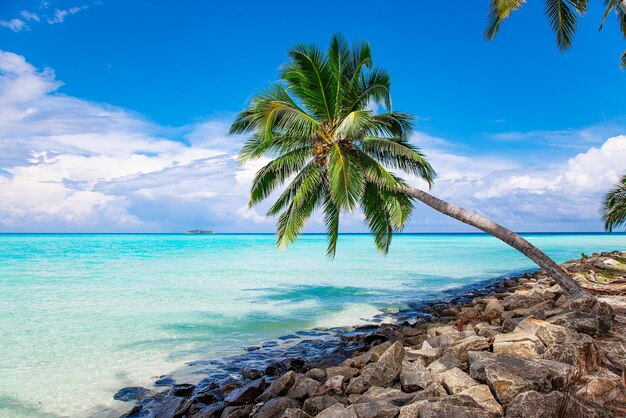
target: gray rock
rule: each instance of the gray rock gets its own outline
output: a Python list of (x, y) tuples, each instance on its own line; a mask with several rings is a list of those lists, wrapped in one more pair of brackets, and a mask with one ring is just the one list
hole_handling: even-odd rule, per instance
[(572, 365), (585, 374), (597, 369), (601, 363), (599, 351), (593, 338), (583, 333), (576, 342), (568, 343), (558, 343), (549, 347), (541, 357), (542, 358)]
[(407, 392), (413, 392), (425, 388), (432, 383), (432, 375), (426, 368), (417, 362), (409, 362), (405, 361), (403, 364), (400, 376), (400, 380), (403, 390)]
[(285, 397), (279, 397), (270, 400), (263, 405), (253, 416), (255, 418), (273, 418), (281, 416), (286, 410), (291, 408), (294, 409), (300, 407), (300, 403), (293, 399)]
[(189, 400), (183, 398), (172, 396), (167, 396), (159, 406), (156, 410), (154, 416), (156, 418), (173, 418), (183, 414), (186, 412), (190, 405)]
[(375, 401), (373, 402), (359, 403), (354, 405), (354, 409), (356, 413), (359, 418), (396, 418), (400, 410), (398, 407), (388, 402), (380, 401)]
[(461, 395), (457, 396), (451, 396), (443, 398), (432, 398), (420, 401), (401, 408), (400, 414), (398, 418), (415, 418), (419, 416), (419, 418), (489, 418), (488, 414), (480, 408), (478, 404), (470, 397)]
[(546, 394), (535, 391), (527, 391), (517, 395), (509, 404), (507, 410), (507, 418), (530, 418), (563, 417), (608, 418), (614, 416), (610, 411), (595, 404), (571, 394), (567, 396), (563, 393), (558, 391), (554, 391)]
[(480, 405), (484, 410), (497, 416), (503, 415), (503, 409), (501, 405), (497, 402), (488, 386), (483, 384), (478, 385), (472, 386), (460, 392), (459, 391), (459, 395), (465, 395), (470, 397)]
[(258, 379), (234, 390), (227, 395), (224, 401), (230, 405), (240, 405), (249, 404), (254, 402), (256, 398), (262, 394), (265, 388), (265, 383), (264, 379)]
[[(512, 332), (496, 335), (493, 342), (493, 352), (497, 354), (509, 355), (514, 357), (535, 358), (539, 358), (545, 351), (545, 345), (532, 333), (521, 331)], [(518, 325), (516, 329), (517, 329), (521, 326)]]
[(362, 403), (380, 401), (388, 402), (396, 406), (402, 406), (408, 403), (413, 399), (414, 395), (405, 393), (398, 389), (377, 387), (375, 386), (369, 389), (358, 399), (356, 403)]
[(302, 400), (307, 397), (321, 386), (322, 386), (320, 382), (309, 377), (302, 375), (297, 376), (293, 385), (286, 394), (293, 399)]
[(359, 418), (355, 411), (353, 407), (346, 408), (342, 404), (338, 403), (326, 409), (316, 416), (316, 418)]
[(457, 367), (462, 369), (465, 368), (465, 363), (460, 360), (455, 354), (451, 353), (446, 353), (445, 355), (438, 359), (432, 362), (427, 368), (433, 376), (444, 372), (453, 368)]
[(347, 379), (342, 375), (336, 375), (328, 378), (324, 385), (329, 390), (334, 393), (339, 394), (343, 393), (348, 383)]
[(449, 394), (458, 394), (463, 391), (474, 386), (479, 385), (479, 382), (474, 379), (464, 372), (458, 368), (454, 368), (443, 373), (440, 377), (441, 383)]
[(367, 391), (371, 386), (370, 384), (365, 381), (362, 377), (356, 377), (350, 381), (345, 391), (346, 395), (355, 394), (361, 394)]
[(411, 403), (429, 399), (429, 398), (442, 397), (447, 396), (448, 394), (445, 388), (439, 383), (433, 383), (425, 389), (416, 393), (415, 397), (411, 401)]
[(487, 338), (475, 335), (471, 335), (456, 342), (450, 346), (446, 348), (446, 353), (450, 353), (454, 354), (463, 362), (467, 362), (467, 351), (478, 351), (489, 350), (490, 345)]
[(575, 370), (572, 366), (554, 361), (541, 359), (527, 359), (495, 354), (486, 352), (471, 352), (467, 354), (470, 367), (470, 376), (480, 382), (487, 383), (501, 405), (505, 406), (519, 393), (530, 390), (536, 390), (542, 392), (548, 392), (562, 389), (570, 376), (572, 376)]
[(323, 383), (326, 381), (326, 370), (318, 368), (315, 368), (310, 370), (305, 373), (306, 376), (318, 381), (318, 382)]
[(443, 350), (440, 348), (423, 348), (418, 350), (410, 349), (405, 349), (405, 360), (413, 362), (418, 362), (426, 366), (438, 358), (443, 354)]
[(390, 387), (397, 381), (402, 369), (402, 363), (404, 356), (404, 349), (401, 342), (396, 342), (381, 355), (377, 362), (365, 366), (362, 372), (361, 377), (369, 384), (373, 386)]
[(314, 416), (338, 402), (337, 399), (329, 395), (319, 396), (310, 398), (304, 401), (302, 409), (307, 413)]
[(282, 418), (311, 418), (311, 416), (300, 409), (294, 409), (290, 408), (285, 411), (281, 417)]
[(344, 376), (347, 380), (349, 380), (358, 375), (359, 371), (358, 369), (352, 367), (338, 366), (333, 367), (326, 368), (326, 373), (327, 379), (332, 377), (338, 375)]

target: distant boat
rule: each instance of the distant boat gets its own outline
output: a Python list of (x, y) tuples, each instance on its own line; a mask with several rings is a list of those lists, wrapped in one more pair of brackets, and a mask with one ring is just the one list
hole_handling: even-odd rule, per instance
[(200, 230), (196, 229), (194, 230), (190, 230), (185, 233), (186, 234), (211, 234), (215, 233), (211, 230)]

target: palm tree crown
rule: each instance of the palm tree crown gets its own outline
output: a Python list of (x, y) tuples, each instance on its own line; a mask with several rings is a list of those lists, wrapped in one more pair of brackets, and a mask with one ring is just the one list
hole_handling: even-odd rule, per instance
[[(586, 14), (589, 0), (545, 0), (545, 13), (551, 27), (555, 34), (557, 45), (561, 50), (570, 49), (577, 25), (578, 16)], [(485, 37), (491, 41), (499, 31), (501, 23), (524, 4), (527, 0), (491, 0), (488, 22)], [(605, 11), (600, 24), (601, 30), (608, 16), (612, 11), (616, 14), (622, 34), (626, 37), (626, 0), (605, 0)], [(626, 68), (626, 51), (621, 56), (620, 62), (622, 69)]]
[(624, 175), (615, 187), (606, 194), (603, 204), (602, 213), (605, 224), (605, 229), (610, 232), (615, 228), (622, 226), (626, 226), (626, 175)]
[[(323, 211), (328, 234), (328, 256), (335, 256), (340, 213), (361, 208), (379, 250), (384, 253), (388, 251), (394, 231), (402, 230), (413, 209), (413, 198), (407, 194), (405, 181), (388, 170), (400, 170), (426, 180), (430, 185), (436, 174), (421, 152), (408, 142), (413, 116), (391, 110), (390, 73), (373, 66), (369, 43), (360, 43), (351, 47), (341, 36), (335, 35), (326, 52), (312, 45), (297, 45), (289, 51), (289, 62), (281, 68), (279, 81), (252, 98), (247, 108), (238, 114), (230, 129), (230, 134), (250, 134), (239, 156), (240, 164), (264, 156), (274, 159), (256, 173), (251, 189), (250, 206), (268, 198), (272, 192), (286, 184), (285, 188), (268, 211), (269, 216), (279, 215), (277, 225), (277, 245), (284, 247), (292, 243), (302, 230), (307, 220), (317, 208)], [(370, 105), (382, 106), (386, 112), (377, 113), (369, 109)]]

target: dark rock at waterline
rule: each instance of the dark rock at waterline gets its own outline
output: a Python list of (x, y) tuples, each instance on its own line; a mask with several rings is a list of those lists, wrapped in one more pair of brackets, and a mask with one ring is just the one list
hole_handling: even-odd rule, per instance
[(230, 405), (241, 405), (253, 403), (256, 398), (262, 394), (266, 387), (265, 379), (258, 379), (247, 384), (230, 392), (224, 400)]
[(113, 397), (113, 399), (124, 402), (140, 400), (148, 396), (151, 392), (150, 390), (142, 387), (125, 387), (118, 391)]
[(267, 366), (265, 370), (265, 374), (269, 376), (278, 376), (288, 371), (293, 371), (300, 372), (304, 371), (305, 363), (304, 359), (298, 358), (291, 358), (281, 361), (272, 363)]
[(263, 376), (263, 372), (259, 370), (254, 368), (248, 367), (244, 367), (240, 369), (240, 372), (245, 379), (250, 380), (255, 380)]
[(193, 392), (195, 388), (195, 386), (191, 384), (176, 384), (170, 389), (169, 394), (173, 396), (182, 397), (186, 397), (190, 396)]
[(175, 384), (175, 380), (170, 376), (161, 376), (159, 379), (154, 382), (154, 386), (158, 387), (165, 386), (170, 386), (174, 384)]

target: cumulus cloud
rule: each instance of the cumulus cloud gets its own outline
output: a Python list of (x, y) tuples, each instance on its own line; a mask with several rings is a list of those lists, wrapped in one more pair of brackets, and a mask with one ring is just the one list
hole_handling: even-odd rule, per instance
[[(272, 231), (274, 220), (264, 217), (264, 207), (247, 209), (249, 187), (255, 173), (268, 160), (261, 160), (240, 168), (234, 157), (244, 138), (227, 136), (228, 118), (208, 119), (177, 128), (164, 128), (128, 110), (64, 95), (52, 69), (37, 69), (18, 54), (0, 51), (0, 231), (179, 231), (196, 228), (223, 231)], [(412, 140), (422, 148), (440, 175), (432, 192), (436, 195), (485, 214), (517, 230), (599, 229), (598, 208), (601, 194), (626, 170), (626, 136), (617, 136), (568, 159), (553, 161), (548, 154), (544, 166), (530, 168), (521, 160), (510, 157), (474, 154), (444, 139), (417, 132)], [(407, 231), (456, 231), (464, 229), (457, 223), (419, 205)], [(345, 231), (365, 231), (362, 214), (345, 215), (342, 224)], [(315, 213), (307, 231), (323, 231), (323, 219)], [(414, 185), (426, 187), (415, 180)]]
[(19, 32), (25, 29), (27, 29), (27, 26), (23, 20), (16, 18), (12, 18), (14, 19), (6, 20), (0, 20), (0, 26), (3, 27), (7, 28), (15, 32)]

